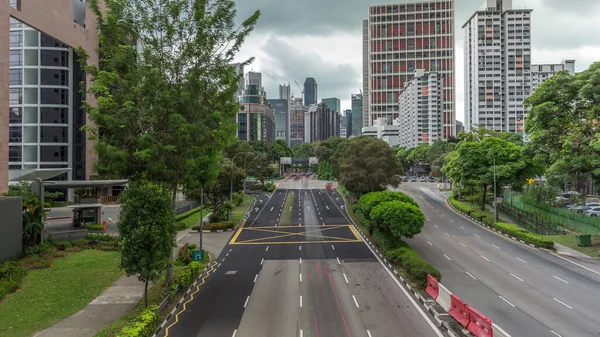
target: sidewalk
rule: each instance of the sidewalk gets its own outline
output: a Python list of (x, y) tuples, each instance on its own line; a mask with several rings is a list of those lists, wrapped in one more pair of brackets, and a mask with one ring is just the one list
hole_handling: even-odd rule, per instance
[(563, 245), (555, 242), (554, 244), (554, 248), (555, 248), (558, 254), (571, 257), (589, 259), (593, 259), (593, 258), (587, 255), (576, 250)]
[[(134, 276), (123, 276), (79, 312), (34, 335), (34, 337), (90, 337), (122, 316), (129, 313), (143, 296), (144, 284)], [(230, 239), (232, 232), (219, 232), (217, 233), (203, 233), (204, 248), (214, 257), (218, 256)], [(177, 233), (176, 238), (177, 245), (174, 249), (175, 257), (179, 247), (186, 243), (199, 243), (199, 232), (187, 229)], [(208, 215), (204, 218), (208, 220)]]

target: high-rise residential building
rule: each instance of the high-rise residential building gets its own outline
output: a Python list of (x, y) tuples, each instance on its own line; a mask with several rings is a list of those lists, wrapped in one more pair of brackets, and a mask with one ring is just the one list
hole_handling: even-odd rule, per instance
[(348, 136), (353, 135), (357, 136), (361, 134), (361, 132), (363, 125), (363, 94), (352, 94), (351, 97), (351, 116), (352, 114), (351, 123), (351, 131)]
[(322, 99), (322, 102), (328, 105), (330, 108), (331, 109), (339, 114), (341, 114), (342, 113), (340, 99), (333, 97), (335, 98), (326, 98)]
[(304, 114), (304, 142), (310, 142), (325, 141), (331, 137), (340, 136), (340, 114), (331, 109), (330, 107), (323, 103), (309, 105), (308, 111)]
[(346, 109), (344, 113), (345, 118), (345, 122), (341, 124), (346, 130), (346, 134), (344, 138), (348, 138), (352, 135), (353, 125), (353, 114), (351, 109)]
[(340, 118), (340, 137), (345, 138), (347, 138), (347, 135), (346, 130), (347, 130), (346, 126), (346, 122), (347, 118), (345, 115), (341, 115)]
[(304, 105), (301, 98), (299, 97), (295, 98), (290, 106), (289, 121), (290, 119), (290, 137), (289, 144), (292, 148), (296, 145), (304, 143), (304, 117), (306, 112), (308, 112), (308, 106)]
[(275, 140), (285, 140), (289, 145), (289, 132), (288, 134), (289, 126), (289, 118), (288, 99), (267, 99), (267, 102), (271, 107), (274, 111), (275, 119)]
[(400, 119), (395, 119), (392, 123), (392, 125), (388, 125), (387, 118), (382, 117), (377, 119), (372, 126), (363, 127), (361, 131), (361, 135), (375, 138), (380, 139), (384, 141), (390, 146), (394, 146), (399, 145)]
[(534, 90), (541, 84), (551, 77), (555, 75), (561, 71), (566, 71), (573, 75), (575, 74), (575, 60), (566, 60), (558, 64), (540, 64), (531, 66), (532, 82), (532, 90)]
[(358, 129), (358, 135), (362, 134), (362, 127), (371, 125), (369, 121), (370, 116), (369, 93), (370, 83), (369, 78), (370, 56), (369, 23), (369, 19), (363, 19), (363, 47), (362, 53), (363, 77), (363, 86), (361, 94), (362, 98), (362, 111), (361, 118), (362, 116), (361, 128)]
[(526, 111), (522, 101), (531, 94), (532, 88), (531, 63), (531, 9), (512, 9), (512, 0), (487, 0), (482, 9), (475, 12), (463, 26), (465, 47), (465, 132), (475, 127), (484, 127), (488, 129), (523, 134)]
[(415, 72), (414, 78), (405, 83), (399, 97), (400, 115), (399, 145), (403, 147), (410, 148), (416, 147), (420, 144), (427, 144), (431, 145), (437, 140), (442, 139), (443, 95), (443, 81), (439, 73), (434, 72), (426, 73), (424, 70), (420, 69)]
[[(88, 122), (81, 103), (85, 99), (91, 104), (96, 104), (93, 95), (81, 93), (81, 83), (86, 79), (73, 49), (82, 46), (90, 56), (89, 62), (97, 64), (98, 36), (96, 32), (96, 19), (84, 0), (68, 2), (56, 0), (36, 1), (19, 1), (11, 0), (0, 3), (0, 13), (3, 18), (0, 22), (0, 46), (3, 51), (0, 55), (0, 78), (5, 87), (0, 92), (0, 169), (0, 193), (7, 192), (9, 180), (18, 181), (26, 177), (38, 177), (43, 179), (72, 180), (88, 180), (92, 174), (92, 163), (95, 158), (93, 144), (80, 128)], [(60, 10), (48, 10), (48, 8), (60, 8)]]
[(304, 104), (307, 105), (317, 104), (318, 100), (318, 92), (317, 83), (315, 79), (311, 77), (307, 77), (304, 83)]
[(243, 91), (245, 86), (244, 73), (244, 66), (240, 63), (235, 63), (231, 65), (233, 66), (236, 73), (239, 77), (238, 86), (237, 96), (238, 98), (243, 95)]
[(442, 119), (443, 137), (448, 138), (455, 135), (455, 56), (454, 33), (454, 0), (439, 0), (437, 1), (414, 1), (391, 4), (369, 6), (368, 29), (366, 36), (368, 47), (368, 63), (363, 63), (363, 71), (368, 79), (368, 98), (364, 102), (368, 107), (368, 121), (362, 126), (371, 126), (376, 119), (385, 118), (390, 125), (400, 115), (398, 100), (399, 93), (405, 83), (412, 79), (416, 69), (423, 69), (427, 72), (436, 72), (441, 76), (443, 83), (443, 114)]
[(275, 139), (275, 116), (274, 109), (267, 103), (266, 94), (262, 85), (262, 74), (258, 72), (248, 72), (245, 77), (245, 88), (240, 100), (240, 109), (236, 117), (236, 122), (238, 125), (237, 135), (239, 141), (272, 143)]

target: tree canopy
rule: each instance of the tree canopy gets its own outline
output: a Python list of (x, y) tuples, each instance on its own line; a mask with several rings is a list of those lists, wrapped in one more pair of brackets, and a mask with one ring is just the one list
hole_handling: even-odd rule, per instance
[(399, 201), (388, 201), (379, 204), (373, 208), (370, 214), (371, 224), (378, 230), (391, 233), (396, 238), (404, 237), (411, 238), (415, 235), (420, 233), (425, 221), (425, 217), (418, 206), (410, 203)]

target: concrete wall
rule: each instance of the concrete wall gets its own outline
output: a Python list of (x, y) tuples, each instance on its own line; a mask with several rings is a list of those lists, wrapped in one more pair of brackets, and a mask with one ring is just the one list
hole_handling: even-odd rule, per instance
[(79, 229), (81, 230), (76, 230), (64, 231), (49, 233), (48, 235), (50, 239), (54, 242), (67, 241), (72, 241), (86, 238), (88, 234), (88, 230), (86, 229)]
[(0, 197), (0, 261), (20, 255), (22, 251), (22, 216), (21, 212), (22, 208), (22, 201), (21, 197)]

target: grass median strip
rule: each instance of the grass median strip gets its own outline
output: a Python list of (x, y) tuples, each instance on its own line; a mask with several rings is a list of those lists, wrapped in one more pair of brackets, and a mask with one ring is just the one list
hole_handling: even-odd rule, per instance
[(54, 265), (49, 268), (30, 271), (23, 281), (22, 287), (16, 292), (7, 296), (0, 304), (0, 329), (3, 337), (18, 337), (31, 335), (35, 332), (44, 329), (82, 309), (123, 274), (118, 267), (120, 255), (116, 252), (107, 252), (95, 250), (85, 250), (80, 252), (69, 254), (65, 257), (54, 260)]

